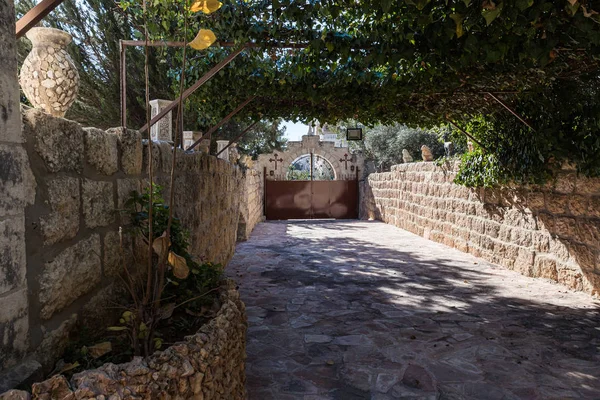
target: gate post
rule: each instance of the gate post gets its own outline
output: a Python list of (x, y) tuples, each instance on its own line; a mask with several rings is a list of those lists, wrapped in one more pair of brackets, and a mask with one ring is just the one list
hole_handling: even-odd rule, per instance
[(360, 214), (361, 194), (361, 186), (359, 178), (359, 168), (357, 165), (356, 170), (356, 182), (357, 190), (356, 215), (357, 219), (360, 219)]
[(267, 195), (267, 170), (266, 166), (264, 167), (263, 168), (263, 214), (266, 220), (266, 215)]

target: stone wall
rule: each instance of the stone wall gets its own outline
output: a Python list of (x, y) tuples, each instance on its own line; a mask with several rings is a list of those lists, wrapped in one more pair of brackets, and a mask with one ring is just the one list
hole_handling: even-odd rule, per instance
[[(0, 270), (0, 299), (3, 305), (0, 315), (2, 344), (0, 351), (0, 371), (25, 360), (27, 367), (14, 377), (0, 374), (0, 390), (34, 372), (48, 372), (64, 350), (70, 333), (79, 322), (91, 330), (106, 328), (116, 316), (113, 306), (123, 290), (117, 277), (122, 270), (119, 228), (128, 224), (128, 215), (120, 211), (133, 190), (140, 191), (147, 186), (148, 152), (139, 132), (132, 130), (83, 128), (76, 122), (53, 117), (34, 108), (22, 111), (23, 138), (13, 135), (14, 144), (0, 143), (1, 174), (0, 185), (9, 196), (0, 198)], [(175, 214), (190, 233), (190, 253), (203, 260), (225, 265), (234, 254), (242, 198), (248, 190), (253, 197), (244, 203), (248, 219), (245, 229), (247, 235), (256, 223), (257, 202), (263, 200), (256, 196), (256, 174), (245, 175), (241, 169), (228, 162), (206, 154), (177, 152), (175, 183)], [(173, 148), (166, 142), (153, 142), (153, 163), (156, 182), (164, 186), (163, 197), (168, 201)], [(124, 236), (125, 260), (129, 265), (145, 264), (146, 247)], [(20, 128), (17, 112), (11, 119), (10, 131)], [(9, 146), (5, 153), (1, 146)]]
[(35, 190), (35, 184), (24, 147), (20, 121), (19, 102), (19, 92), (17, 76), (16, 43), (14, 39), (15, 25), (14, 0), (0, 0), (0, 76), (0, 370), (14, 366), (22, 359), (29, 347), (29, 307), (27, 295), (25, 240), (25, 207), (33, 202)]
[(248, 239), (252, 231), (258, 222), (262, 221), (263, 217), (263, 198), (264, 194), (263, 179), (258, 171), (248, 168), (245, 172), (245, 184), (242, 189), (243, 190), (240, 201), (240, 213), (238, 227), (238, 241), (244, 241)]
[[(240, 168), (224, 160), (198, 152), (186, 153), (180, 151), (176, 157), (175, 194), (175, 215), (181, 219), (183, 226), (191, 232), (189, 252), (200, 259), (226, 265), (233, 255), (235, 250), (241, 202), (245, 185), (245, 176)], [(154, 165), (157, 172), (155, 182), (164, 187), (164, 197), (168, 198), (172, 155), (172, 148), (167, 142), (156, 142)]]
[(393, 166), (391, 172), (371, 174), (361, 188), (361, 217), (377, 219), (514, 270), (528, 276), (549, 278), (572, 288), (594, 294), (600, 294), (600, 179), (584, 178), (569, 170), (562, 170), (554, 181), (542, 186), (520, 187), (508, 187), (500, 189), (470, 189), (452, 183), (459, 164), (450, 164), (439, 168), (433, 163), (411, 163)]
[[(246, 398), (245, 381), (245, 351), (247, 320), (244, 305), (232, 281), (228, 281), (221, 291), (220, 296), (221, 307), (215, 318), (205, 325), (195, 334), (151, 356), (148, 360), (138, 357), (131, 362), (117, 365), (109, 363), (95, 370), (90, 370), (74, 375), (69, 383), (62, 375), (57, 375), (43, 382), (32, 385), (34, 399), (110, 399), (114, 400), (138, 398), (143, 399), (164, 399), (168, 398), (216, 400), (221, 399), (242, 400)], [(7, 399), (26, 398), (27, 392), (14, 392)]]

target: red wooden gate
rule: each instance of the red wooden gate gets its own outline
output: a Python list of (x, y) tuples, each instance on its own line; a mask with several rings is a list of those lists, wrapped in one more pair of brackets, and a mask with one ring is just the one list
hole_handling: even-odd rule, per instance
[(334, 218), (339, 219), (358, 219), (358, 180), (344, 181), (273, 181), (266, 179), (265, 184), (265, 214), (267, 220), (310, 219)]

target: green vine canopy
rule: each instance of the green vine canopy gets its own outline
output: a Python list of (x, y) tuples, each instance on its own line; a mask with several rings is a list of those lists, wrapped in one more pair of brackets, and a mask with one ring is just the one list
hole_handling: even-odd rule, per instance
[[(471, 133), (494, 157), (482, 157), (498, 171), (491, 184), (513, 179), (528, 182), (547, 175), (547, 166), (569, 160), (588, 176), (600, 175), (600, 109), (598, 105), (600, 37), (600, 9), (590, 0), (448, 0), (442, 1), (420, 0), (324, 0), (225, 1), (219, 9), (209, 14), (190, 12), (191, 3), (174, 3), (170, 0), (150, 0), (146, 13), (151, 40), (184, 40), (190, 43), (201, 29), (213, 31), (217, 40), (212, 47), (202, 51), (187, 50), (184, 87), (188, 87), (238, 46), (248, 46), (242, 54), (194, 94), (185, 109), (197, 111), (195, 123), (200, 127), (212, 126), (250, 96), (257, 97), (243, 113), (252, 118), (336, 122), (352, 118), (368, 125), (400, 123), (430, 128), (452, 120), (466, 129), (476, 120), (484, 120), (485, 129), (473, 129)], [(144, 10), (138, 1), (121, 0), (120, 5), (125, 15), (142, 26)], [(172, 67), (173, 86), (177, 86), (182, 62), (182, 49), (165, 50)], [(494, 96), (527, 122), (528, 127), (505, 109)], [(186, 17), (188, 21), (187, 38), (183, 34)]]

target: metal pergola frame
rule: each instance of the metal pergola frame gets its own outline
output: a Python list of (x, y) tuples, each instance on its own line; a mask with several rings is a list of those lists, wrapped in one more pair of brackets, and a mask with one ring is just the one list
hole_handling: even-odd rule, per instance
[[(121, 92), (120, 98), (121, 106), (121, 124), (123, 128), (127, 128), (127, 102), (126, 98), (127, 88), (127, 79), (126, 48), (135, 46), (148, 47), (184, 47), (187, 43), (180, 41), (152, 41), (148, 42), (139, 40), (120, 40), (120, 70)], [(281, 44), (273, 43), (262, 45), (254, 43), (247, 43), (234, 51), (205, 74), (191, 86), (185, 90), (182, 96), (182, 100), (186, 99), (192, 94), (201, 86), (213, 77), (247, 48), (271, 47), (276, 48), (297, 49), (306, 48), (309, 44), (287, 43)], [(190, 146), (187, 150), (193, 149), (203, 138), (210, 137), (214, 132), (228, 121), (256, 97), (256, 95), (244, 102), (216, 125), (210, 128), (200, 139)], [(140, 133), (144, 133), (171, 111), (179, 105), (179, 99), (175, 99), (157, 115), (151, 119), (149, 124), (146, 124), (139, 129)], [(234, 47), (236, 43), (228, 42), (218, 42), (221, 47)]]
[(216, 131), (226, 123), (234, 116), (256, 98), (256, 96), (252, 96), (243, 102), (238, 105), (237, 107), (218, 123), (212, 127), (196, 141), (189, 147), (185, 150), (191, 150), (195, 147), (204, 139), (210, 139), (215, 131)]
[(485, 94), (491, 97), (491, 98), (502, 106), (514, 116), (521, 122), (533, 131), (537, 131), (517, 113), (511, 108), (492, 93), (490, 92), (486, 92), (483, 94)]
[[(236, 58), (240, 54), (241, 54), (246, 47), (241, 47), (231, 53), (224, 59), (212, 68), (199, 79), (191, 86), (182, 93), (182, 100), (185, 100), (199, 88), (217, 74), (221, 70)], [(121, 86), (121, 123), (123, 128), (127, 128), (126, 111), (127, 111), (126, 94), (127, 90), (126, 75), (126, 44), (125, 46), (121, 40), (120, 74)], [(140, 132), (142, 133), (149, 129), (172, 110), (178, 106), (179, 102), (179, 98), (174, 100), (158, 114), (150, 120), (151, 121), (140, 128)]]
[(30, 10), (21, 18), (16, 22), (16, 38), (18, 39), (24, 35), (33, 27), (38, 23), (65, 0), (43, 0), (35, 6)]
[(255, 121), (245, 129), (235, 138), (228, 143), (224, 148), (217, 152), (216, 156), (218, 157), (218, 156), (226, 150), (232, 145), (238, 141), (250, 131), (259, 121), (257, 121), (259, 120)]
[(489, 150), (482, 144), (470, 134), (460, 127), (451, 119), (447, 116), (446, 115), (446, 119), (451, 125), (462, 133), (482, 148), (485, 152), (489, 152)]

